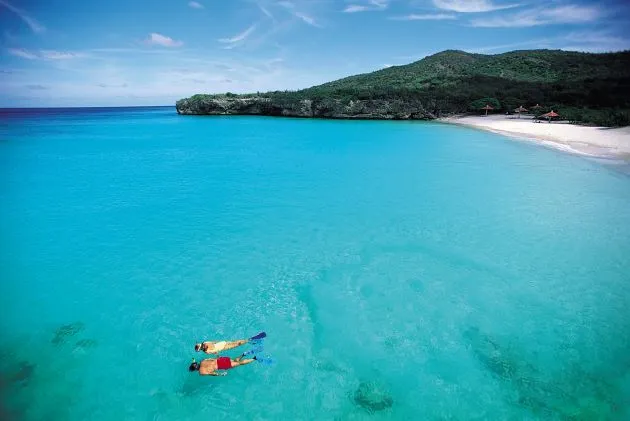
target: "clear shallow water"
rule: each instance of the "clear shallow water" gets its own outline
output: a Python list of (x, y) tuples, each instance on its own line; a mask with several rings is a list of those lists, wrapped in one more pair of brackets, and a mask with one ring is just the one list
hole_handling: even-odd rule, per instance
[[(178, 117), (172, 108), (89, 110), (3, 115), (0, 130), (0, 196), (1, 418), (32, 420), (360, 419), (505, 419), (629, 419), (630, 400), (630, 178), (593, 162), (474, 130), (430, 123), (322, 121), (241, 117), (221, 118)], [(267, 330), (266, 350), (276, 361), (275, 366), (252, 365), (234, 370), (226, 378), (203, 378), (187, 372), (195, 340), (249, 336)], [(365, 398), (375, 388), (386, 397), (371, 406)]]

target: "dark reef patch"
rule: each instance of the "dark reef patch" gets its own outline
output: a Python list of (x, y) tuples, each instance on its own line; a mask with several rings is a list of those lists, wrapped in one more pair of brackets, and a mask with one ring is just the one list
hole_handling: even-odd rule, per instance
[(370, 381), (366, 382), (361, 382), (355, 391), (352, 396), (352, 401), (358, 406), (370, 414), (392, 408), (394, 401), (389, 391), (386, 386), (376, 381)]
[(75, 322), (75, 323), (63, 325), (58, 328), (55, 332), (53, 339), (50, 341), (55, 345), (60, 345), (66, 342), (70, 338), (74, 336), (84, 330), (85, 326), (82, 322)]
[(25, 385), (30, 381), (33, 376), (35, 372), (36, 365), (32, 363), (26, 361), (22, 361), (17, 364), (16, 369), (10, 376), (9, 381), (14, 384)]
[(82, 339), (77, 341), (75, 345), (75, 349), (79, 350), (83, 350), (91, 348), (98, 346), (98, 341), (91, 339)]
[(630, 399), (624, 396), (623, 390), (620, 384), (626, 373), (617, 373), (613, 376), (605, 376), (601, 373), (591, 373), (579, 364), (568, 364), (559, 371), (552, 373), (538, 368), (526, 360), (523, 354), (516, 347), (484, 334), (475, 327), (464, 332), (464, 336), (470, 343), (473, 354), (483, 367), (506, 388), (516, 391), (516, 398), (510, 403), (529, 410), (531, 413), (544, 419), (557, 418), (564, 420), (605, 420), (618, 419), (621, 408), (630, 405)]

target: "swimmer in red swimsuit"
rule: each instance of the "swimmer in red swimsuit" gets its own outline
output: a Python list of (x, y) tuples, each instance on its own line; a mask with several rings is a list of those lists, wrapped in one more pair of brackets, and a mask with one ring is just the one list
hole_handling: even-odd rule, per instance
[(223, 376), (228, 375), (226, 371), (219, 373), (216, 370), (228, 370), (240, 366), (249, 364), (256, 361), (256, 357), (249, 359), (242, 359), (246, 355), (244, 354), (235, 359), (231, 359), (228, 357), (220, 357), (216, 359), (204, 359), (199, 363), (194, 360), (189, 367), (189, 372), (198, 371), (200, 375), (219, 376)]

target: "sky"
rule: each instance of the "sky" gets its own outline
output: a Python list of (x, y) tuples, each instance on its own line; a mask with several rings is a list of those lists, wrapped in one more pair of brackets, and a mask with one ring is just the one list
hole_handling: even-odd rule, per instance
[(409, 63), (448, 48), (492, 55), (513, 50), (545, 48), (595, 52), (630, 50), (630, 2), (623, 0), (199, 0), (0, 0), (0, 107), (101, 106), (134, 105), (172, 105), (177, 99), (199, 93), (242, 93), (300, 89), (343, 77)]

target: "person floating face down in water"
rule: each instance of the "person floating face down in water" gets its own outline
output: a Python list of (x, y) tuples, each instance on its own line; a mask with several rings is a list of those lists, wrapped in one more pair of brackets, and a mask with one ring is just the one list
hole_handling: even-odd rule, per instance
[(195, 351), (202, 351), (207, 354), (211, 354), (218, 355), (222, 351), (228, 350), (244, 345), (248, 343), (257, 341), (261, 340), (266, 337), (266, 332), (262, 332), (248, 339), (244, 339), (233, 341), (208, 341), (200, 343), (195, 344)]
[(201, 376), (227, 376), (227, 371), (218, 372), (218, 370), (228, 370), (240, 366), (249, 364), (257, 360), (256, 356), (250, 359), (244, 359), (246, 354), (244, 354), (235, 359), (232, 359), (228, 357), (219, 357), (215, 359), (210, 358), (202, 360), (201, 362), (196, 362), (193, 358), (193, 360), (189, 367), (190, 372), (198, 371)]

